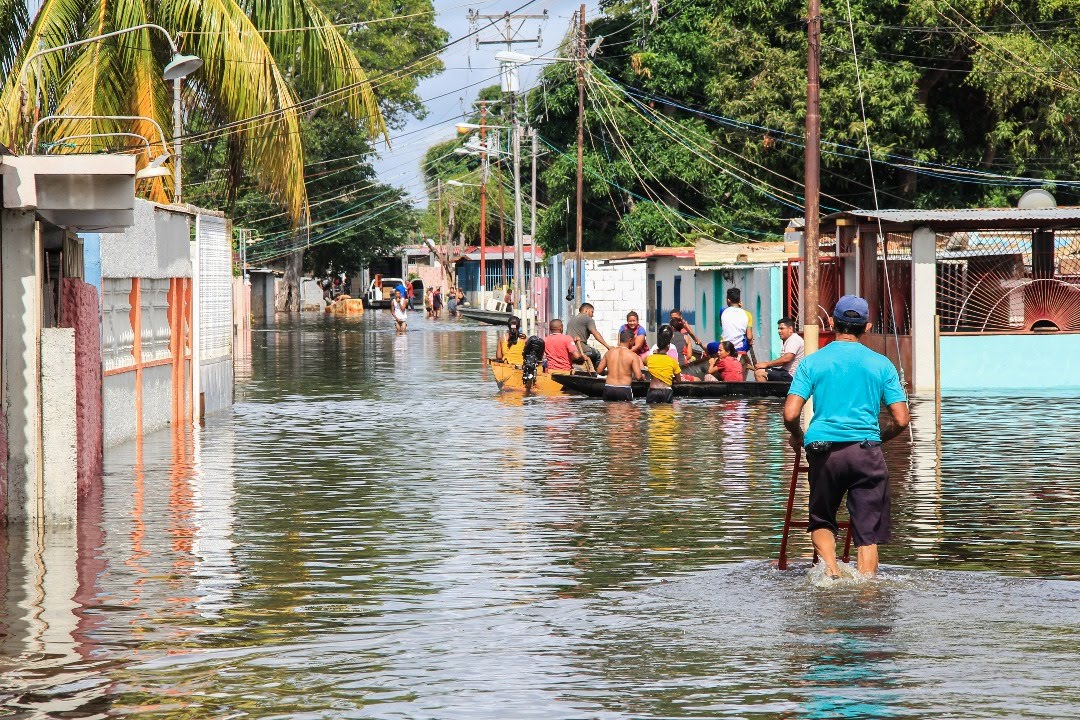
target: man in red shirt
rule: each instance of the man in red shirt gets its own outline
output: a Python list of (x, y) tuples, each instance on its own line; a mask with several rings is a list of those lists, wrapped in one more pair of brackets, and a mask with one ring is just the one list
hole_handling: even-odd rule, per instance
[(572, 337), (563, 333), (563, 322), (558, 319), (552, 319), (549, 324), (549, 335), (544, 339), (545, 345), (545, 358), (547, 371), (572, 372), (572, 363), (583, 361), (583, 357), (577, 348), (576, 343)]

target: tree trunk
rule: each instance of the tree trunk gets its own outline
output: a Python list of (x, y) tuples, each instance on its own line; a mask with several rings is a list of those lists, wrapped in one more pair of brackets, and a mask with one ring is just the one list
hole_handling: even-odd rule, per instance
[(281, 312), (298, 313), (301, 309), (300, 286), (303, 258), (303, 249), (292, 252), (286, 256), (284, 277), (283, 278), (282, 289), (277, 301), (277, 310)]

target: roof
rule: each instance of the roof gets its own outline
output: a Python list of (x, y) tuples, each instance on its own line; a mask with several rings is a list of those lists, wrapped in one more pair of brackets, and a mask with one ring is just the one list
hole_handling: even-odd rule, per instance
[(941, 209), (927, 210), (852, 210), (830, 214), (821, 220), (822, 229), (853, 223), (875, 223), (879, 221), (890, 231), (911, 231), (922, 226), (930, 227), (936, 231), (953, 231), (999, 229), (1044, 229), (1080, 227), (1080, 207), (1068, 206), (1036, 209), (1000, 208)]
[(798, 256), (798, 243), (775, 242), (725, 244), (713, 244), (697, 248), (695, 269), (711, 269), (706, 267), (750, 263), (779, 263)]
[(639, 252), (629, 254), (628, 257), (633, 258), (643, 258), (647, 259), (652, 258), (668, 257), (679, 258), (695, 258), (695, 248), (691, 247), (656, 247)]

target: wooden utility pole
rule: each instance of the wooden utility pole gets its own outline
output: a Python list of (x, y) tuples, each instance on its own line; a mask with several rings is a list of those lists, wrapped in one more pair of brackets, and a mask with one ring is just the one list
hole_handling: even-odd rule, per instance
[(529, 306), (528, 321), (530, 334), (535, 334), (536, 312), (536, 295), (535, 291), (536, 269), (536, 244), (537, 176), (538, 140), (536, 128), (529, 128), (532, 136), (531, 183), (530, 235), (531, 249), (531, 275), (529, 287)]
[(500, 278), (505, 285), (507, 277), (505, 252), (506, 248), (505, 239), (505, 210), (503, 180), (503, 172), (501, 166), (498, 171), (498, 201), (500, 248)]
[(804, 261), (805, 292), (802, 305), (805, 354), (811, 354), (819, 348), (818, 308), (819, 302), (819, 237), (820, 209), (819, 205), (820, 185), (820, 137), (821, 127), (820, 104), (820, 40), (821, 20), (820, 0), (809, 0), (808, 28), (806, 137), (805, 150)]
[(585, 4), (581, 4), (578, 13), (578, 71), (577, 75), (578, 89), (577, 154), (576, 197), (576, 226), (575, 281), (574, 304), (579, 305), (583, 300), (582, 294), (583, 266), (583, 194), (584, 188), (583, 169), (585, 94), (586, 26), (585, 13)]

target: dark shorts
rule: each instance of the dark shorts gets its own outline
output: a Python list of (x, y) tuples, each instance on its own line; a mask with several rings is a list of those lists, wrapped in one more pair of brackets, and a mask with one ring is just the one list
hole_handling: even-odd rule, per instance
[(605, 385), (603, 392), (603, 400), (608, 401), (633, 401), (633, 392), (631, 386), (623, 386)]
[(810, 490), (808, 531), (825, 528), (838, 532), (836, 515), (845, 492), (847, 496), (846, 504), (850, 515), (852, 536), (857, 547), (868, 545), (888, 543), (891, 537), (889, 476), (880, 443), (834, 443), (830, 449), (822, 452), (807, 450)]
[(646, 403), (671, 403), (673, 398), (673, 392), (671, 388), (654, 388), (650, 387), (647, 394), (646, 399)]
[(791, 382), (793, 379), (792, 375), (787, 371), (781, 368), (775, 368), (771, 367), (766, 369), (766, 380), (774, 382)]

